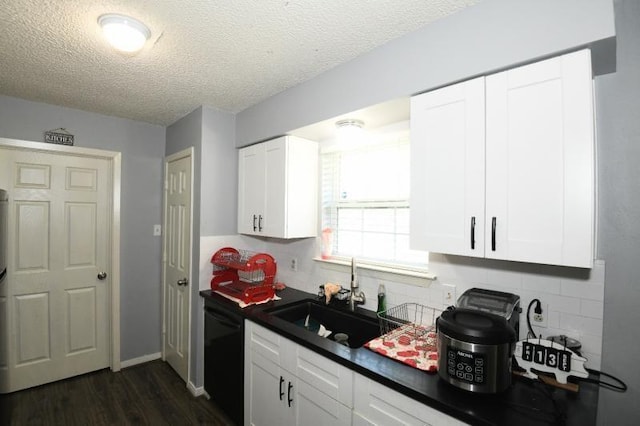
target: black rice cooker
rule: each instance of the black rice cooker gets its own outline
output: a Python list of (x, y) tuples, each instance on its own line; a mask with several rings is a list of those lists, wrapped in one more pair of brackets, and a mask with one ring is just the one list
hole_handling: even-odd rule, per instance
[(516, 334), (514, 327), (510, 325), (505, 317), (492, 313), (474, 309), (452, 307), (445, 311), (437, 320), (439, 358), (438, 363), (438, 373), (440, 377), (452, 385), (471, 392), (488, 393), (495, 393), (502, 392), (510, 386), (512, 370), (512, 356), (515, 348)]

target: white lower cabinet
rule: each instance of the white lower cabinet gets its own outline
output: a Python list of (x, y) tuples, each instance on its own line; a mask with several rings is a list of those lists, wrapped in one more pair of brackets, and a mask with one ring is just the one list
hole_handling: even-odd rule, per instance
[(292, 424), (293, 420), (293, 411), (285, 409), (287, 402), (287, 385), (293, 386), (290, 380), (287, 380), (286, 375), (277, 364), (267, 360), (257, 353), (253, 353), (249, 359), (245, 356), (246, 361), (245, 370), (245, 424), (260, 426)]
[(320, 426), (377, 425), (381, 426), (410, 425), (458, 426), (464, 423), (384, 386), (250, 321), (245, 320), (245, 394), (244, 399), (245, 425), (260, 426), (284, 426), (289, 425)]
[(354, 373), (354, 391), (353, 426), (365, 426), (377, 425), (381, 426), (430, 425), (444, 425), (449, 426), (466, 424), (393, 390), (361, 375)]
[(301, 379), (297, 379), (297, 385), (295, 394), (294, 417), (294, 424), (299, 425), (320, 425), (325, 426), (340, 425), (344, 426), (351, 425), (351, 408), (344, 405), (340, 402), (323, 393)]
[(287, 425), (350, 425), (353, 399), (353, 372), (348, 369), (250, 321), (245, 321), (245, 424), (258, 426)]

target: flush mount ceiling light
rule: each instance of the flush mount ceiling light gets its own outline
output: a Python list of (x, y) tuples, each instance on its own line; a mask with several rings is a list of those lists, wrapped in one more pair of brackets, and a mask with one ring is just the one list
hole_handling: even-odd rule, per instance
[(150, 30), (141, 22), (133, 18), (124, 15), (116, 14), (105, 14), (98, 17), (98, 22), (102, 29), (105, 37), (114, 48), (123, 52), (132, 53), (139, 51), (144, 45), (151, 35)]
[(352, 143), (356, 143), (360, 142), (363, 136), (363, 130), (364, 122), (360, 120), (354, 119), (344, 119), (336, 122), (336, 126), (337, 138), (339, 142)]

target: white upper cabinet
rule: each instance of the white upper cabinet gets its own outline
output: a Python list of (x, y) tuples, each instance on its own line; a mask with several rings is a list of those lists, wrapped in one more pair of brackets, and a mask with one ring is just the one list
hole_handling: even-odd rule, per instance
[(590, 51), (583, 50), (444, 88), (415, 97), (412, 101), (412, 247), (438, 252), (508, 260), (591, 268), (593, 260), (595, 178), (594, 121)]
[(482, 77), (414, 97), (411, 101), (411, 220), (410, 224), (412, 248), (436, 252), (472, 256), (484, 256), (484, 196), (485, 192), (484, 175), (485, 126), (484, 77)]
[(239, 165), (238, 224), (238, 233), (283, 238), (294, 238), (313, 237), (317, 235), (317, 204), (319, 148), (316, 142), (290, 136), (285, 136), (241, 149), (239, 153)]
[(495, 217), (495, 249), (492, 241), (487, 241), (485, 257), (591, 268), (593, 259), (594, 210), (594, 120), (590, 52), (585, 50), (490, 76), (486, 80), (487, 105), (486, 152), (486, 230), (492, 229)]

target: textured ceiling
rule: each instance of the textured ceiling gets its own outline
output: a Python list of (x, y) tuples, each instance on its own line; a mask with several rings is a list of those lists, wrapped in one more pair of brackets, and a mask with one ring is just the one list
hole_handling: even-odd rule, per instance
[[(0, 11), (0, 94), (164, 125), (169, 125), (201, 105), (206, 105), (225, 111), (235, 113), (409, 32), (480, 1), (478, 0), (154, 0), (2, 0)], [(120, 54), (108, 46), (101, 36), (96, 18), (105, 13), (122, 13), (143, 21), (151, 30), (151, 38), (143, 50), (133, 57)]]

